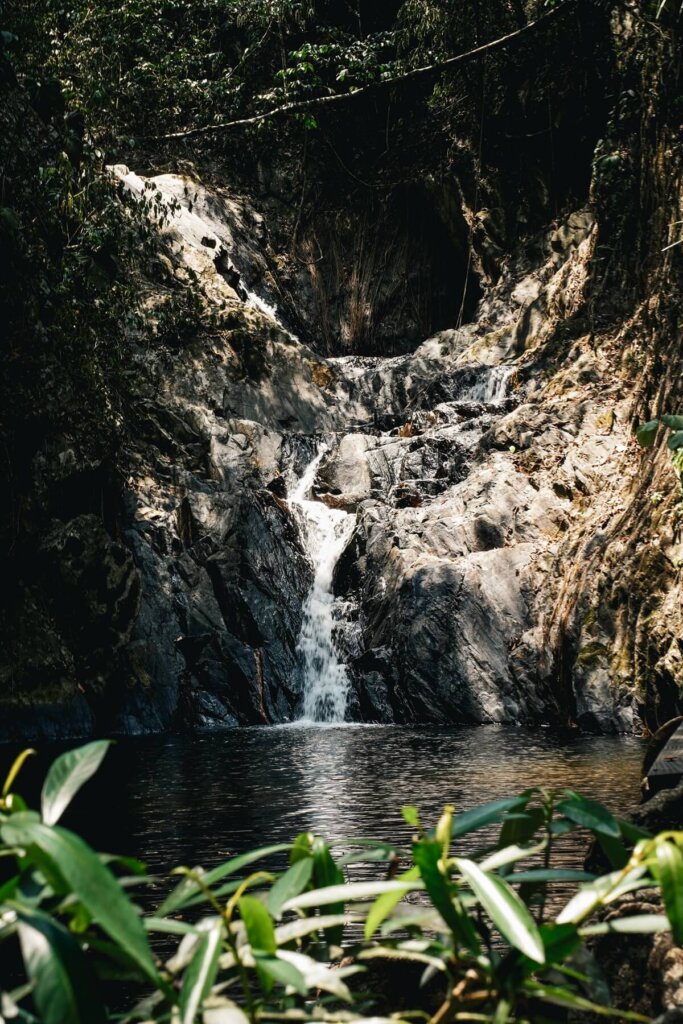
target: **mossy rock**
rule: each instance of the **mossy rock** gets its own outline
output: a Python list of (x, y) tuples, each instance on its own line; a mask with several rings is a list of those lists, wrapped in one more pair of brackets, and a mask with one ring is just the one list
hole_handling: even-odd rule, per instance
[(588, 666), (597, 663), (600, 659), (609, 655), (609, 650), (604, 644), (597, 641), (590, 641), (581, 648), (577, 657), (577, 664)]

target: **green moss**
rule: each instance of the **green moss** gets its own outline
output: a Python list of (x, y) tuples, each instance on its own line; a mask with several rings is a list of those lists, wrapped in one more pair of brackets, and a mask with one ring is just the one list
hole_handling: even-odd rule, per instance
[(591, 607), (586, 614), (584, 618), (583, 623), (584, 627), (589, 628), (594, 624), (595, 624), (598, 618), (598, 609), (595, 607)]
[(602, 658), (608, 656), (609, 652), (607, 647), (602, 643), (595, 641), (591, 641), (584, 645), (580, 651), (577, 658), (577, 663), (583, 665), (590, 665), (596, 663)]

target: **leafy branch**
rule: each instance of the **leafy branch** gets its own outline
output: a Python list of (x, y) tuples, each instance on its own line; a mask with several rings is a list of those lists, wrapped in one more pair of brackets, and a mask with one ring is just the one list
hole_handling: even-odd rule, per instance
[(544, 28), (553, 20), (570, 8), (576, 6), (579, 0), (564, 0), (537, 19), (507, 34), (461, 54), (410, 70), (399, 75), (377, 81), (348, 92), (322, 96), (286, 103), (265, 112), (212, 125), (207, 125), (156, 136), (160, 140), (182, 139), (256, 124), (269, 119), (303, 112), (346, 102), (379, 90), (420, 80), (480, 59), (496, 51), (527, 37)]
[(661, 425), (669, 428), (670, 432), (667, 442), (667, 446), (671, 453), (672, 464), (683, 482), (683, 416), (665, 414), (659, 418), (648, 421), (640, 425), (637, 429), (636, 434), (638, 442), (644, 449), (653, 447)]

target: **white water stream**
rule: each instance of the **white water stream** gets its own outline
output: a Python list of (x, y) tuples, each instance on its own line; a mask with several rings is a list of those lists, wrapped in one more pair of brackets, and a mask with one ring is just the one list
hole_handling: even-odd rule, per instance
[[(303, 605), (302, 627), (297, 644), (297, 652), (303, 676), (303, 709), (300, 721), (314, 723), (339, 723), (344, 721), (350, 684), (348, 670), (339, 658), (334, 639), (335, 625), (339, 618), (332, 586), (334, 569), (353, 531), (356, 517), (342, 510), (330, 508), (322, 501), (311, 500), (311, 492), (321, 462), (329, 448), (323, 444), (298, 481), (289, 498), (290, 504), (299, 515), (309, 557), (313, 563), (314, 575), (313, 583)], [(510, 364), (493, 367), (472, 390), (471, 399), (497, 405), (505, 400), (514, 369)]]
[(350, 680), (346, 667), (339, 659), (334, 642), (335, 602), (332, 586), (334, 568), (350, 537), (355, 523), (355, 516), (341, 510), (330, 508), (322, 502), (310, 500), (310, 493), (321, 461), (328, 449), (324, 445), (307, 467), (290, 496), (290, 504), (299, 512), (314, 573), (313, 583), (304, 603), (302, 625), (297, 647), (303, 675), (303, 708), (302, 721), (321, 723), (344, 722)]
[(485, 375), (481, 381), (473, 387), (470, 396), (473, 400), (485, 402), (491, 404), (499, 404), (507, 397), (509, 384), (516, 367), (506, 364), (502, 364), (491, 367), (489, 373)]

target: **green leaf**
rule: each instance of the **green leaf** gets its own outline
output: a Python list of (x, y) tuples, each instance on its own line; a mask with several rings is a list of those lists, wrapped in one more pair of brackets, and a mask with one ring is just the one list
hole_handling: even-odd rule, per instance
[(76, 939), (59, 923), (41, 912), (21, 906), (15, 906), (18, 918), (18, 934), (27, 977), (33, 984), (33, 998), (42, 1024), (98, 1024), (105, 1021), (105, 1013), (88, 963)]
[(307, 858), (311, 856), (312, 847), (315, 837), (313, 833), (309, 832), (302, 832), (297, 835), (291, 846), (289, 859), (291, 866), (300, 859)]
[[(207, 872), (200, 868), (196, 869), (205, 885), (209, 887), (226, 876), (233, 874), (258, 860), (277, 853), (291, 850), (291, 843), (281, 843), (257, 849), (235, 857)], [(158, 915), (163, 916), (177, 911), (191, 902), (203, 902), (206, 898), (200, 886), (190, 878), (184, 878), (182, 882), (171, 892), (158, 909)]]
[(96, 773), (110, 745), (110, 741), (97, 741), (65, 753), (56, 759), (49, 770), (43, 786), (41, 797), (41, 809), (44, 822), (48, 825), (55, 824), (80, 788)]
[(177, 935), (196, 934), (197, 930), (196, 926), (179, 920), (174, 919), (151, 917), (145, 917), (142, 919), (146, 931), (166, 934)]
[(278, 948), (296, 939), (304, 937), (319, 930), (344, 925), (358, 919), (358, 915), (319, 915), (301, 918), (287, 923), (276, 928), (275, 933)]
[(501, 999), (497, 1005), (495, 1011), (491, 1020), (491, 1024), (505, 1024), (510, 1019), (511, 1009), (511, 1005), (509, 1001), (505, 999)]
[(5, 799), (5, 808), (8, 813), (12, 814), (14, 813), (28, 810), (28, 806), (22, 797), (16, 793), (9, 793)]
[(308, 956), (297, 951), (279, 950), (277, 956), (278, 961), (292, 966), (302, 975), (307, 991), (319, 989), (332, 994), (348, 1002), (351, 1002), (351, 995), (343, 979), (348, 976), (356, 973), (363, 969), (356, 966), (340, 967), (332, 969)]
[(272, 956), (255, 955), (254, 959), (259, 970), (272, 981), (291, 987), (300, 995), (306, 995), (308, 990), (304, 977), (300, 971), (292, 964)]
[(0, 885), (0, 904), (12, 898), (15, 894), (21, 880), (21, 876), (17, 875), (7, 880), (4, 884)]
[(670, 428), (677, 431), (683, 430), (683, 416), (679, 415), (674, 415), (666, 414), (661, 416), (661, 422)]
[(344, 874), (333, 859), (327, 842), (317, 836), (312, 845), (313, 865), (314, 869), (313, 874), (316, 886), (320, 888), (327, 886), (339, 885), (344, 882)]
[(396, 931), (403, 931), (413, 928), (438, 932), (443, 930), (443, 924), (442, 919), (435, 909), (426, 907), (421, 909), (411, 904), (406, 904), (397, 909), (393, 916), (383, 922), (380, 929), (382, 936), (387, 936)]
[(28, 757), (35, 755), (36, 751), (32, 749), (26, 749), (17, 756), (14, 761), (6, 778), (0, 795), (0, 799), (4, 800), (8, 795), (15, 780)]
[(412, 805), (407, 805), (402, 808), (402, 815), (406, 823), (411, 827), (418, 828), (420, 823), (418, 807)]
[[(384, 893), (378, 897), (370, 909), (365, 924), (364, 931), (365, 939), (369, 940), (380, 925), (388, 917), (406, 893), (393, 891)], [(419, 867), (415, 866), (400, 875), (396, 881), (412, 881), (420, 877)]]
[(221, 996), (213, 996), (205, 1000), (202, 1020), (202, 1024), (250, 1024), (249, 1019), (241, 1008), (235, 1003)]
[(557, 804), (557, 810), (574, 823), (598, 833), (618, 839), (621, 835), (621, 831), (615, 818), (607, 809), (597, 802), (583, 797), (570, 790), (565, 790), (566, 799)]
[(549, 830), (552, 836), (556, 837), (567, 834), (573, 831), (574, 828), (574, 824), (566, 818), (553, 819), (549, 824)]
[(180, 1008), (182, 1024), (193, 1024), (204, 1000), (210, 992), (215, 981), (222, 944), (222, 923), (220, 920), (204, 932), (198, 942), (192, 959), (184, 975), (180, 995)]
[(233, 874), (256, 861), (281, 852), (289, 851), (292, 843), (278, 843), (247, 852), (235, 857), (211, 870), (205, 873), (203, 880), (206, 885), (211, 885), (228, 875)]
[(581, 886), (556, 918), (557, 923), (580, 923), (596, 910), (598, 906), (611, 901), (628, 892), (643, 886), (643, 876), (646, 870), (645, 866), (639, 864), (622, 877), (622, 871), (617, 871), (599, 877), (592, 882)]
[(577, 927), (571, 923), (559, 924), (550, 922), (539, 927), (539, 931), (543, 942), (547, 964), (562, 964), (576, 949), (580, 944), (581, 939)]
[(341, 868), (351, 864), (387, 863), (398, 859), (395, 849), (391, 844), (387, 843), (385, 844), (377, 844), (375, 848), (351, 851), (337, 858), (336, 862)]
[(629, 821), (617, 817), (622, 837), (628, 842), (635, 845), (641, 839), (647, 839), (652, 838), (652, 834)]
[(511, 865), (520, 860), (528, 859), (535, 854), (542, 852), (547, 845), (546, 841), (539, 843), (526, 845), (522, 847), (513, 845), (496, 850), (494, 853), (486, 857), (480, 864), (481, 869), (485, 871), (497, 870), (501, 868), (509, 869)]
[(659, 420), (655, 419), (640, 425), (636, 431), (636, 438), (641, 447), (647, 448), (651, 447), (655, 439), (659, 425)]
[(590, 873), (572, 869), (549, 869), (539, 868), (514, 873), (506, 877), (511, 884), (521, 883), (538, 882), (546, 883), (571, 881), (576, 882), (589, 882), (594, 880), (596, 876)]
[(612, 868), (617, 869), (623, 868), (628, 863), (630, 855), (621, 839), (618, 839), (598, 833), (597, 840), (600, 847), (605, 854)]
[(604, 922), (600, 922), (581, 928), (579, 933), (583, 936), (605, 935), (613, 932), (621, 934), (652, 934), (670, 930), (671, 926), (668, 917), (662, 914), (644, 914), (618, 918)]
[(523, 813), (508, 813), (503, 822), (497, 846), (501, 850), (511, 846), (519, 846), (530, 841), (544, 824), (545, 814), (543, 807), (533, 807), (528, 809)]
[(23, 847), (29, 860), (40, 865), (40, 856), (34, 859), (34, 850), (48, 860), (87, 910), (103, 929), (135, 962), (148, 978), (156, 984), (160, 981), (151, 955), (142, 921), (116, 879), (88, 846), (76, 835), (58, 826), (47, 826), (27, 814), (17, 814), (0, 826), (1, 837), (8, 845)]
[(455, 816), (452, 833), (453, 837), (457, 838), (491, 824), (499, 823), (508, 811), (524, 808), (530, 799), (530, 795), (523, 795), (512, 798), (505, 798), (489, 802), (471, 809)]
[(307, 909), (356, 900), (373, 898), (383, 893), (392, 891), (404, 893), (424, 887), (420, 882), (401, 882), (393, 880), (392, 881), (360, 882), (322, 888), (306, 892), (286, 902), (282, 907), (282, 911)]
[(273, 922), (264, 904), (256, 896), (243, 896), (238, 902), (239, 911), (246, 929), (249, 942), (253, 949), (257, 949), (269, 954), (275, 954), (277, 947)]
[(126, 856), (118, 854), (113, 854), (99, 853), (99, 857), (102, 862), (108, 865), (118, 865), (125, 869), (130, 875), (140, 876), (141, 880), (141, 884), (146, 884), (151, 880), (157, 881), (146, 875), (147, 867), (145, 863), (136, 858)]
[(459, 943), (477, 954), (479, 950), (479, 942), (473, 926), (466, 912), (459, 903), (453, 900), (458, 891), (452, 890), (448, 880), (439, 868), (441, 857), (441, 845), (431, 840), (424, 840), (413, 845), (413, 856), (433, 904), (448, 926)]
[(37, 1017), (25, 1010), (19, 1007), (19, 1003), (31, 993), (32, 987), (31, 982), (9, 992), (5, 991), (0, 994), (0, 1011), (3, 1015), (3, 1023), (10, 1020), (20, 1022), (23, 1024), (40, 1024)]
[(667, 443), (669, 450), (675, 451), (683, 447), (683, 429), (672, 433), (669, 438)]
[(307, 886), (312, 876), (314, 863), (312, 856), (297, 861), (279, 878), (272, 887), (267, 898), (267, 905), (270, 912), (275, 918), (279, 918), (283, 904), (288, 900), (300, 894)]
[[(244, 878), (239, 878), (211, 890), (215, 899), (219, 900), (224, 897), (234, 894), (243, 884), (245, 880)], [(183, 899), (183, 909), (198, 906), (208, 902), (208, 896), (200, 890), (192, 896), (188, 896)], [(162, 904), (157, 913), (161, 917), (161, 912), (165, 904)], [(202, 877), (203, 873), (201, 867), (196, 870)]]
[(650, 1024), (650, 1018), (634, 1012), (609, 1008), (595, 1003), (576, 994), (570, 990), (562, 987), (538, 984), (528, 981), (527, 988), (534, 997), (551, 1004), (566, 1008), (592, 1012), (600, 1015)]
[(539, 963), (545, 963), (545, 953), (542, 939), (537, 926), (529, 911), (515, 891), (496, 875), (483, 872), (474, 862), (465, 858), (455, 858), (455, 866), (470, 886), (502, 936), (512, 945), (531, 959)]
[[(71, 888), (55, 865), (52, 859), (36, 846), (31, 848), (31, 862), (45, 881), (54, 894), (62, 897), (71, 895)], [(40, 824), (40, 818), (37, 812), (28, 812), (26, 816), (22, 815), (27, 821), (29, 817), (34, 818), (35, 822)]]
[(441, 971), (447, 971), (446, 964), (442, 958), (431, 955), (424, 951), (393, 946), (382, 946), (375, 945), (363, 950), (357, 954), (357, 960), (364, 961), (378, 959), (424, 963), (431, 968)]
[[(336, 887), (344, 883), (345, 879), (343, 872), (333, 859), (327, 842), (320, 837), (316, 837), (312, 844), (313, 868), (313, 878), (314, 884), (317, 888)], [(343, 929), (338, 926), (324, 931), (327, 943), (336, 945), (341, 944)], [(342, 914), (344, 910), (344, 901), (340, 901), (330, 906), (331, 913)]]
[[(91, 931), (87, 937), (87, 946), (90, 954), (101, 954), (96, 961), (96, 974), (99, 982), (111, 979), (140, 985), (140, 969), (131, 957), (126, 954), (118, 944)], [(156, 991), (158, 996), (162, 1000), (170, 995), (174, 1003), (175, 999), (164, 982)]]
[(683, 855), (678, 847), (668, 841), (662, 841), (657, 843), (656, 852), (656, 864), (665, 910), (671, 925), (673, 936), (677, 944), (683, 944)]

